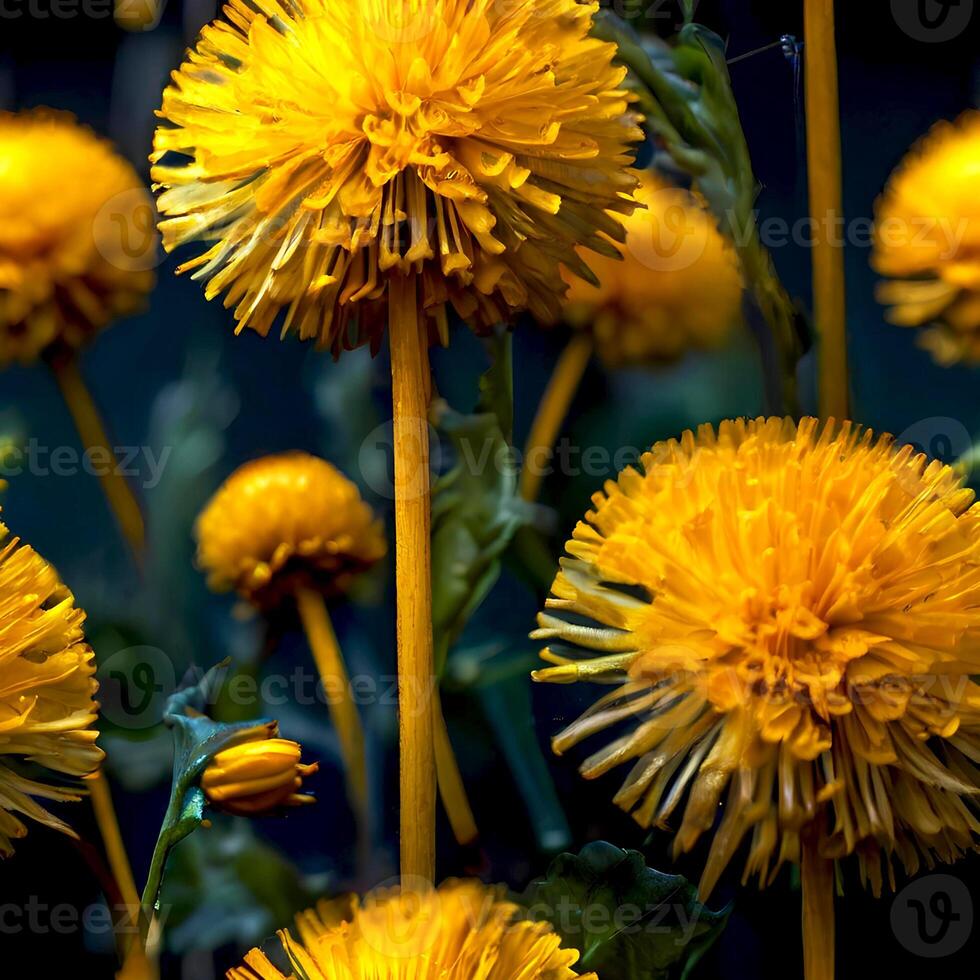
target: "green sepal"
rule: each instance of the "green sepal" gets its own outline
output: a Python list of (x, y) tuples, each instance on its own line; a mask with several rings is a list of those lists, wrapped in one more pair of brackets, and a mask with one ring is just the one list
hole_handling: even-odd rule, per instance
[(204, 770), (219, 752), (242, 742), (274, 736), (278, 727), (275, 721), (264, 719), (233, 723), (215, 722), (204, 713), (204, 709), (212, 703), (229, 662), (225, 660), (204, 674), (196, 683), (187, 685), (173, 694), (167, 701), (163, 718), (165, 724), (172, 730), (174, 738), (173, 778), (170, 798), (154, 851), (142, 902), (143, 912), (148, 923), (157, 907), (162, 880), (170, 850), (203, 823), (206, 798), (198, 783)]

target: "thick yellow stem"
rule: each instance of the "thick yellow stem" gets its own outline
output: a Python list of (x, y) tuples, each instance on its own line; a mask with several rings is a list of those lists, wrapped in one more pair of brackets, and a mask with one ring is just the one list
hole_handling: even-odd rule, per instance
[(803, 909), (802, 916), (804, 960), (804, 980), (833, 980), (834, 974), (835, 925), (834, 918), (834, 862), (821, 856), (818, 850), (818, 835), (811, 834), (804, 837), (801, 869)]
[(400, 766), (400, 841), (402, 878), (432, 883), (435, 877), (435, 816), (436, 782), (434, 743), (434, 669), (430, 567), (430, 493), (428, 419), (430, 384), (427, 345), (418, 313), (415, 276), (395, 274), (389, 281), (389, 336), (392, 377), (395, 497), (395, 514)]
[(814, 225), (813, 260), (814, 317), (819, 339), (819, 408), (822, 417), (847, 418), (849, 413), (843, 230), (841, 147), (837, 63), (834, 28), (834, 0), (805, 0), (805, 65), (807, 148), (810, 210)]
[(456, 841), (462, 845), (470, 845), (475, 842), (478, 836), (478, 830), (451, 742), (443, 713), (438, 691), (435, 691), (435, 752), (438, 786), (441, 800), (448, 816)]
[(49, 363), (77, 429), (84, 448), (91, 458), (90, 463), (97, 469), (107, 501), (120, 528), (123, 533), (138, 564), (142, 562), (145, 540), (144, 522), (140, 508), (131, 487), (122, 473), (98, 411), (81, 375), (76, 361), (71, 357), (52, 359)]
[(593, 341), (585, 331), (577, 331), (560, 356), (538, 408), (526, 445), (523, 468), (520, 479), (520, 494), (525, 501), (532, 501), (537, 498), (556, 440), (584, 374), (593, 352)]
[(330, 715), (337, 733), (347, 778), (350, 801), (358, 819), (359, 831), (365, 834), (368, 809), (364, 735), (357, 707), (353, 700), (351, 686), (336, 636), (322, 594), (309, 588), (299, 588), (296, 592), (296, 600), (301, 619), (324, 689)]

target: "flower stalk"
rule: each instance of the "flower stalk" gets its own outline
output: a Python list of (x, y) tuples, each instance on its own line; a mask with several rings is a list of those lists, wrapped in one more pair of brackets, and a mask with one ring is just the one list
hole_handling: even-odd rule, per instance
[(48, 357), (48, 362), (66, 405), (72, 417), (85, 450), (90, 453), (98, 452), (104, 462), (99, 476), (106, 499), (137, 565), (141, 565), (145, 546), (145, 529), (141, 510), (131, 486), (121, 472), (111, 443), (93, 398), (82, 377), (75, 356), (69, 355)]
[(416, 278), (410, 274), (390, 278), (389, 319), (393, 408), (396, 555), (397, 629), (400, 769), (400, 844), (402, 877), (432, 882), (435, 877), (435, 811), (436, 789), (434, 735), (434, 694), (435, 688), (430, 567), (430, 540), (431, 524), (429, 470), (428, 411), (431, 383), (425, 342), (418, 314)]
[(835, 45), (833, 0), (805, 0), (804, 6), (807, 149), (810, 212), (814, 222), (813, 275), (814, 316), (819, 338), (819, 407), (822, 418), (849, 418), (844, 259), (842, 242), (834, 240), (834, 230), (842, 216), (842, 173), (837, 62)]
[(463, 846), (472, 845), (478, 838), (479, 832), (451, 741), (443, 712), (440, 698), (437, 691), (434, 701), (434, 747), (439, 795), (448, 818), (456, 841)]
[(594, 345), (591, 336), (584, 331), (577, 331), (561, 353), (540, 403), (527, 440), (519, 488), (521, 497), (530, 503), (537, 498), (543, 480), (545, 456), (551, 452), (592, 356)]
[(368, 799), (364, 734), (357, 708), (352, 697), (351, 684), (333, 626), (322, 594), (310, 588), (299, 587), (295, 595), (297, 607), (324, 689), (332, 721), (337, 733), (346, 774), (349, 799), (356, 815), (359, 835), (367, 835)]
[[(99, 451), (105, 463), (100, 474), (100, 481), (108, 504), (126, 540), (136, 565), (141, 567), (145, 543), (145, 531), (141, 510), (131, 487), (120, 471), (111, 443), (93, 398), (83, 379), (74, 355), (48, 357), (49, 365), (78, 431), (83, 446), (87, 452)], [(109, 786), (103, 771), (99, 770), (91, 779), (90, 795), (97, 824), (111, 869), (132, 921), (137, 919), (140, 901), (131, 866), (121, 834)]]
[(808, 832), (802, 842), (802, 856), (801, 869), (803, 909), (802, 914), (805, 980), (833, 980), (835, 931), (834, 914), (834, 862), (819, 854), (819, 835)]
[(139, 920), (140, 898), (120, 830), (109, 786), (104, 772), (100, 769), (89, 778), (90, 797), (112, 874), (120, 891), (128, 917), (127, 926), (131, 926)]

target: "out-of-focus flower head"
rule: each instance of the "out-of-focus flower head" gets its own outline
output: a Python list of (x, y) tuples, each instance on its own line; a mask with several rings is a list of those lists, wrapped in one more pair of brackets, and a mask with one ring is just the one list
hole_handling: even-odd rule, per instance
[(355, 485), (328, 462), (300, 451), (263, 457), (243, 465), (228, 478), (199, 516), (195, 530), (198, 543), (198, 565), (207, 573), (209, 586), (216, 591), (236, 590), (244, 599), (261, 608), (274, 607), (301, 586), (310, 586), (330, 596), (345, 591), (352, 577), (382, 558), (387, 550), (382, 528)]
[(744, 840), (750, 840), (744, 873), (767, 883), (784, 863), (799, 860), (801, 832), (815, 830), (825, 858), (857, 854), (863, 875), (878, 892), (896, 857), (910, 872), (976, 848), (980, 831), (976, 810), (980, 748), (980, 689), (969, 676), (980, 672), (980, 508), (950, 468), (853, 425), (772, 419), (727, 422), (654, 446), (637, 469), (629, 468), (593, 498), (594, 506), (575, 530), (535, 636), (550, 642), (542, 656), (557, 666), (538, 671), (535, 679), (562, 683), (586, 679), (616, 686), (553, 741), (557, 753), (618, 725), (616, 737), (584, 762), (582, 772), (591, 779), (629, 761), (634, 767), (614, 800), (644, 826), (675, 827), (674, 850), (682, 853), (715, 827), (700, 891), (705, 898)]
[(7, 528), (0, 522), (0, 692), (0, 855), (9, 856), (13, 851), (12, 841), (27, 834), (21, 815), (75, 837), (70, 827), (38, 804), (32, 797), (58, 801), (79, 801), (80, 795), (62, 776), (75, 781), (96, 771), (104, 755), (95, 743), (97, 710), (94, 656), (83, 635), (84, 612), (75, 606), (73, 595), (60, 580), (55, 570), (29, 547), (8, 536)]
[(711, 349), (722, 345), (741, 315), (742, 279), (735, 250), (719, 231), (713, 217), (695, 195), (646, 170), (633, 197), (641, 206), (625, 219), (626, 241), (619, 249), (623, 261), (603, 256), (589, 262), (598, 280), (597, 286), (570, 275), (565, 316), (573, 325), (592, 331), (599, 356), (611, 367), (671, 360), (691, 349)]
[(879, 285), (878, 298), (889, 307), (888, 320), (900, 326), (925, 327), (920, 340), (939, 363), (980, 362), (980, 112), (970, 111), (953, 123), (941, 121), (913, 148), (891, 178), (876, 206), (875, 244), (872, 259), (874, 270), (891, 280)]
[(241, 816), (253, 816), (314, 802), (314, 797), (300, 792), (304, 779), (317, 771), (318, 764), (301, 764), (301, 747), (297, 742), (275, 737), (259, 737), (234, 745), (216, 754), (202, 774), (201, 786), (209, 803), (227, 812)]
[[(278, 934), (294, 975), (313, 980), (331, 980), (335, 977), (390, 978), (396, 980), (568, 980), (580, 976), (585, 980), (597, 980), (595, 973), (577, 974), (572, 968), (579, 958), (578, 950), (561, 948), (561, 940), (549, 924), (520, 919), (517, 906), (501, 898), (501, 890), (472, 881), (450, 881), (429, 892), (381, 890), (369, 894), (362, 904), (351, 898), (322, 903), (297, 917), (297, 939), (284, 929)], [(286, 980), (286, 976), (257, 948), (246, 956), (244, 965), (228, 971), (228, 980)]]
[(420, 306), (432, 316), (436, 335), (446, 341), (446, 301), (476, 329), (487, 330), (525, 307), (543, 322), (559, 318), (563, 289), (560, 264), (588, 276), (576, 245), (610, 254), (622, 228), (609, 210), (629, 210), (631, 145), (642, 137), (621, 86), (626, 70), (611, 63), (617, 48), (588, 34), (598, 4), (564, 0), (306, 0), (230, 1), (223, 20), (209, 26), (165, 93), (153, 152), (165, 248), (202, 240), (209, 248), (180, 267), (207, 281), (207, 298), (223, 294), (239, 325), (267, 334), (281, 310), (286, 312), (282, 327), (335, 352), (369, 342), (376, 348), (384, 331), (390, 277), (418, 276)]
[(58, 346), (75, 351), (116, 318), (139, 311), (154, 281), (153, 267), (156, 243), (152, 202), (134, 169), (112, 147), (66, 113), (38, 110), (19, 113), (0, 112), (0, 368), (14, 362), (29, 363)]

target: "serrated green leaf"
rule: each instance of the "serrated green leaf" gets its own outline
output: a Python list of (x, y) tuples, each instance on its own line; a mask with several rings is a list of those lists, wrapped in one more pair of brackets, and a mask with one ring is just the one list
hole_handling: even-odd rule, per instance
[(433, 422), (453, 447), (457, 464), (437, 481), (433, 489), (432, 518), (433, 524), (432, 543), (433, 621), (437, 673), (442, 673), (449, 650), (499, 577), (501, 558), (517, 530), (530, 519), (530, 507), (518, 496), (518, 469), (510, 441), (513, 397), (511, 335), (502, 331), (489, 340), (492, 364), (480, 381), (480, 399), (473, 415), (456, 412), (443, 401), (433, 406)]
[(602, 980), (682, 980), (725, 927), (730, 909), (714, 912), (698, 902), (696, 890), (684, 877), (664, 874), (647, 867), (645, 859), (638, 851), (626, 851), (604, 841), (586, 845), (578, 855), (563, 853), (553, 861), (545, 878), (532, 883), (520, 900), (532, 918), (548, 920), (562, 937), (563, 945), (579, 949), (582, 955), (577, 968), (595, 971)]

